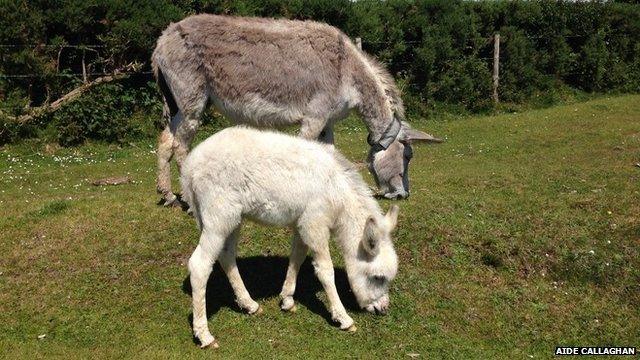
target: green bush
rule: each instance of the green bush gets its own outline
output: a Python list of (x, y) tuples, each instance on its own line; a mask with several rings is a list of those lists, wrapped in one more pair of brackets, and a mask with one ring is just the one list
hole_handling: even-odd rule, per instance
[[(564, 0), (516, 1), (409, 0), (365, 1), (335, 0), (136, 0), (69, 0), (52, 5), (48, 0), (6, 0), (0, 8), (0, 44), (12, 45), (0, 48), (0, 143), (33, 134), (34, 124), (24, 129), (12, 122), (9, 115), (21, 115), (26, 105), (38, 106), (58, 98), (77, 86), (84, 56), (90, 73), (108, 73), (134, 63), (143, 64), (143, 70), (149, 71), (149, 58), (159, 34), (171, 22), (196, 13), (281, 17), (322, 21), (338, 27), (351, 37), (361, 37), (364, 49), (385, 63), (394, 76), (401, 81), (409, 114), (426, 115), (442, 109), (463, 113), (491, 110), (492, 35), (501, 33), (500, 80), (500, 109), (532, 105), (550, 105), (562, 100), (570, 92), (640, 92), (640, 8), (637, 4), (606, 1), (579, 2)], [(131, 114), (153, 105), (155, 119), (159, 119), (157, 91), (145, 84), (153, 79), (147, 72), (146, 78), (98, 88), (50, 118), (62, 144), (76, 144), (88, 139), (115, 141), (147, 133), (134, 121), (130, 121)], [(91, 48), (63, 46), (80, 44), (99, 45)], [(5, 77), (1, 74), (24, 74), (28, 77)]]
[(57, 140), (61, 145), (66, 146), (81, 144), (87, 139), (102, 140), (113, 142), (122, 142), (149, 134), (148, 128), (153, 126), (153, 121), (148, 125), (132, 122), (131, 118), (136, 112), (141, 111), (157, 114), (156, 118), (159, 120), (161, 111), (153, 83), (146, 83), (139, 87), (134, 87), (131, 80), (115, 83), (105, 84), (97, 87), (88, 94), (56, 111), (52, 116), (52, 122), (57, 132)]
[(485, 62), (473, 57), (466, 58), (450, 62), (440, 79), (437, 90), (432, 93), (433, 97), (448, 103), (454, 103), (472, 111), (479, 111), (491, 107), (491, 99), (486, 95), (491, 94), (492, 85), (491, 82), (491, 74), (488, 69)]

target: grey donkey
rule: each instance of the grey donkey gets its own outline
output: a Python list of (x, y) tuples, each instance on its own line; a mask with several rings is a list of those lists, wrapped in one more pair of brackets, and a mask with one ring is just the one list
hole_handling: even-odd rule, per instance
[(310, 21), (221, 16), (202, 14), (188, 17), (170, 25), (159, 38), (152, 56), (152, 66), (163, 97), (163, 119), (167, 125), (159, 137), (158, 152), (158, 177), (157, 188), (165, 205), (177, 204), (177, 196), (171, 191), (170, 161), (174, 156), (180, 170), (201, 120), (202, 112), (210, 105), (237, 123), (260, 127), (300, 126), (299, 136), (333, 144), (333, 124), (347, 116), (350, 110), (355, 108), (361, 115), (369, 131), (368, 141), (370, 146), (369, 166), (383, 195), (388, 198), (405, 198), (409, 195), (408, 164), (412, 153), (411, 144), (417, 142), (441, 142), (436, 137), (410, 128), (404, 121), (404, 107), (394, 80), (381, 64), (360, 50), (340, 30), (326, 24)]

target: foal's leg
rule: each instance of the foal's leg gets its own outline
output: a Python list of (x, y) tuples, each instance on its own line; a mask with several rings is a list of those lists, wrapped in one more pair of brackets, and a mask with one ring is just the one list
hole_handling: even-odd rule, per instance
[(340, 324), (340, 329), (345, 330), (352, 331), (356, 330), (353, 319), (347, 313), (339, 297), (335, 283), (334, 269), (330, 255), (329, 244), (330, 233), (328, 227), (316, 227), (299, 227), (301, 238), (309, 247), (312, 253), (314, 270), (328, 297), (332, 319)]
[(239, 228), (236, 228), (227, 238), (219, 256), (219, 261), (229, 280), (235, 295), (237, 304), (250, 314), (258, 314), (262, 312), (262, 308), (251, 297), (245, 286), (237, 267), (236, 259)]
[(292, 238), (292, 243), (291, 254), (285, 280), (280, 294), (281, 300), (281, 310), (296, 312), (295, 303), (293, 297), (295, 292), (297, 277), (300, 268), (305, 259), (309, 247), (303, 243), (297, 230), (294, 230), (294, 235)]
[(191, 256), (188, 263), (192, 292), (193, 314), (193, 329), (194, 335), (200, 342), (202, 348), (209, 346), (216, 348), (219, 346), (209, 331), (206, 313), (206, 287), (209, 276), (212, 271), (212, 267), (224, 244), (225, 235), (221, 235), (209, 230), (204, 229), (201, 234), (199, 244)]

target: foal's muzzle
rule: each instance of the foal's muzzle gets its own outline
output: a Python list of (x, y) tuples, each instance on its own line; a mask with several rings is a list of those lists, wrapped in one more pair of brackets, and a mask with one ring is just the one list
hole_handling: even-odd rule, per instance
[(374, 314), (385, 315), (388, 311), (390, 304), (390, 302), (388, 296), (383, 296), (383, 297), (366, 306), (366, 310), (371, 313)]

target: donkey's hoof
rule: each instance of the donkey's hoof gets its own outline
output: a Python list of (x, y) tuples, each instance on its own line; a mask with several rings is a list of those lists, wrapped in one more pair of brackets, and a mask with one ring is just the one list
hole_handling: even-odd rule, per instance
[(174, 195), (172, 193), (172, 196), (167, 198), (163, 197), (162, 197), (158, 203), (158, 205), (161, 205), (165, 207), (176, 207), (181, 206), (179, 199)]
[(248, 311), (249, 315), (255, 316), (259, 315), (263, 313), (263, 309), (262, 306), (258, 306), (258, 308), (257, 309), (253, 311)]
[(357, 330), (357, 326), (356, 328), (355, 324), (352, 324), (351, 326), (344, 330), (351, 333), (358, 331)]
[(202, 349), (218, 349), (219, 347), (218, 341), (214, 340), (212, 342), (206, 345), (202, 345), (201, 348)]

